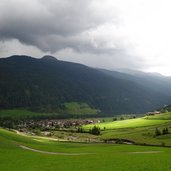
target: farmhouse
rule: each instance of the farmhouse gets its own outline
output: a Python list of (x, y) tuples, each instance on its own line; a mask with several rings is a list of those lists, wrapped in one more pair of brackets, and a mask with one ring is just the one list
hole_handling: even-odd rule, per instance
[(149, 116), (153, 115), (160, 114), (160, 111), (154, 111), (152, 112), (148, 112), (145, 114)]

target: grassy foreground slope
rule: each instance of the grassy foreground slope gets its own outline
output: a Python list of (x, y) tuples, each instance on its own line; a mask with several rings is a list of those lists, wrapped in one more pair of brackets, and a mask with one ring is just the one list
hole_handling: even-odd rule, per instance
[[(57, 170), (64, 171), (80, 170), (87, 171), (92, 171), (96, 170), (103, 171), (114, 171), (112, 170), (123, 171), (162, 171), (162, 170), (169, 171), (171, 170), (171, 165), (170, 161), (171, 153), (171, 149), (167, 148), (151, 147), (121, 145), (103, 144), (93, 144), (57, 142), (51, 140), (43, 139), (39, 139), (35, 137), (29, 137), (18, 135), (14, 133), (1, 129), (0, 130), (0, 170), (5, 171), (45, 171), (53, 171)], [(61, 152), (74, 153), (78, 153), (78, 155), (53, 155), (30, 151), (19, 147), (19, 143), (20, 144), (36, 149), (47, 151)], [(79, 155), (79, 153), (90, 153), (86, 155)]]

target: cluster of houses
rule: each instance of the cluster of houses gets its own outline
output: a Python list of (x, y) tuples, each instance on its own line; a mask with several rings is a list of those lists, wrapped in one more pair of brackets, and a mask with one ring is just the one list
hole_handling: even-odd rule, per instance
[(30, 120), (21, 122), (18, 126), (20, 129), (29, 128), (40, 128), (51, 129), (60, 128), (58, 129), (63, 128), (68, 128), (73, 127), (77, 128), (83, 125), (92, 124), (99, 122), (98, 120), (89, 120), (85, 119), (87, 120), (37, 120), (39, 121), (35, 120)]
[(146, 115), (149, 116), (156, 115), (162, 113), (159, 111), (154, 111), (152, 112), (147, 112)]

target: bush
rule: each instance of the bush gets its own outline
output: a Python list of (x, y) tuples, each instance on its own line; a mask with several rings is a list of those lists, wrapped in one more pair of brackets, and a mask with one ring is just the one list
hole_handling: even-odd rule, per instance
[(166, 128), (163, 128), (162, 134), (164, 135), (169, 133), (167, 126)]
[(161, 135), (161, 132), (157, 127), (155, 131), (155, 136), (157, 136)]
[(79, 133), (83, 133), (84, 131), (82, 127), (79, 127), (77, 131)]
[(120, 116), (120, 120), (124, 120), (124, 119), (123, 115), (121, 118)]
[(115, 143), (118, 144), (123, 144), (123, 140), (121, 139), (116, 139)]
[(96, 135), (100, 135), (100, 127), (94, 126), (91, 130), (90, 128), (90, 133)]
[(162, 146), (164, 147), (166, 145), (165, 142), (162, 142), (161, 145)]
[(117, 118), (115, 117), (114, 116), (113, 121), (117, 121)]

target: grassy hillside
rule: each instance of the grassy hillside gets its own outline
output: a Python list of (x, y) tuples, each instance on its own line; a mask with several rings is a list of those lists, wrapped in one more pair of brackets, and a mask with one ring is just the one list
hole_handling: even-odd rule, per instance
[[(144, 118), (139, 118), (135, 119), (131, 119), (118, 121), (103, 123), (96, 124), (96, 126), (100, 127), (103, 130), (105, 126), (105, 129), (118, 129), (131, 128), (144, 127), (155, 126), (166, 123), (171, 122), (171, 120), (164, 120), (160, 119), (152, 120), (153, 119), (149, 120), (148, 120)], [(87, 125), (83, 127), (83, 128), (87, 130), (93, 127), (95, 125)]]
[[(44, 139), (41, 140), (35, 137), (30, 137), (18, 135), (14, 133), (1, 129), (0, 130), (0, 153), (4, 155), (0, 155), (0, 170), (7, 171), (47, 171), (57, 170), (64, 171), (78, 170), (88, 171), (92, 171), (96, 170), (103, 171), (115, 170), (120, 171), (145, 171), (143, 170), (152, 171), (170, 171), (171, 166), (170, 161), (171, 153), (171, 149), (169, 148), (150, 147), (126, 145), (99, 144), (93, 144), (58, 142), (50, 140)], [(64, 154), (48, 154), (32, 151), (19, 147), (21, 144), (27, 147), (44, 151), (58, 152), (62, 152)], [(70, 155), (66, 155), (66, 153), (70, 153)]]
[(32, 119), (57, 119), (74, 118), (91, 117), (99, 115), (100, 110), (94, 109), (90, 107), (85, 103), (78, 103), (74, 102), (72, 103), (66, 103), (64, 109), (57, 113), (56, 112), (52, 113), (37, 112), (33, 112), (28, 110), (22, 109), (16, 109), (0, 110), (0, 120), (5, 120), (3, 119), (10, 120), (15, 120)]
[[(95, 125), (101, 128), (101, 134), (99, 137), (103, 140), (107, 141), (116, 140), (127, 140), (137, 144), (160, 145), (158, 146), (171, 146), (171, 116), (170, 118), (171, 113), (165, 113), (161, 114), (152, 116), (146, 116), (142, 118), (133, 119), (117, 121), (112, 122), (108, 122), (97, 124)], [(93, 125), (87, 125), (82, 128), (84, 128), (86, 132), (87, 131), (95, 126)], [(163, 130), (167, 128), (168, 130), (168, 134), (163, 134)], [(162, 135), (156, 135), (156, 129), (158, 129), (161, 134)]]
[(27, 110), (21, 109), (11, 109), (7, 110), (0, 110), (0, 118), (4, 118), (17, 119), (23, 119), (36, 118), (41, 117), (45, 117), (49, 114), (44, 113), (32, 112)]
[(159, 120), (171, 120), (171, 112), (166, 112), (168, 113), (163, 113), (152, 116), (146, 116), (145, 119), (149, 119), (156, 120), (154, 119)]
[(97, 114), (101, 111), (96, 109), (91, 108), (88, 104), (84, 103), (72, 102), (69, 103), (66, 103), (64, 104), (65, 108), (65, 112), (69, 114), (73, 114), (78, 115), (83, 114), (81, 115), (92, 114)]

